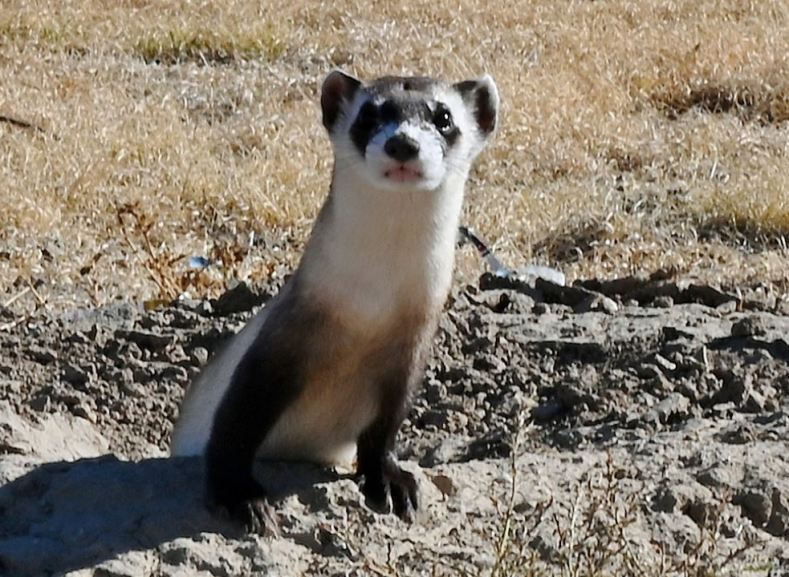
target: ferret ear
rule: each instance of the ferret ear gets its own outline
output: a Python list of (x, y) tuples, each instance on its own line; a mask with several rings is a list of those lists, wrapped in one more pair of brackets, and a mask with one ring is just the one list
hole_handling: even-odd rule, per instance
[(498, 90), (491, 76), (486, 75), (478, 79), (460, 82), (452, 85), (471, 108), (480, 133), (485, 138), (489, 137), (495, 130), (498, 118), (499, 100)]
[(329, 74), (323, 82), (321, 94), (321, 102), (323, 123), (327, 130), (331, 131), (340, 113), (343, 103), (349, 103), (362, 83), (359, 80), (338, 70), (335, 70)]

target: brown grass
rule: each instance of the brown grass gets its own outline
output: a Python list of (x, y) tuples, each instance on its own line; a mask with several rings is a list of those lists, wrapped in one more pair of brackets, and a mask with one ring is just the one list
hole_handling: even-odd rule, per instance
[(717, 503), (696, 535), (681, 543), (667, 544), (654, 537), (646, 543), (639, 531), (649, 526), (644, 505), (649, 497), (642, 484), (637, 481), (637, 470), (631, 465), (618, 463), (609, 452), (605, 464), (594, 466), (584, 473), (575, 487), (574, 498), (561, 501), (549, 500), (536, 505), (517, 521), (513, 521), (512, 508), (518, 472), (515, 453), (511, 459), (512, 494), (501, 535), (497, 543), (495, 562), (489, 577), (711, 577), (718, 577), (756, 573), (759, 569), (751, 558), (764, 558), (763, 544), (755, 534), (746, 533), (739, 543), (726, 543), (722, 535), (725, 501)]
[[(495, 76), (504, 100), (501, 131), (473, 173), (465, 217), (513, 266), (537, 259), (562, 267), (572, 278), (666, 268), (725, 283), (784, 282), (789, 260), (785, 240), (789, 230), (789, 6), (788, 0), (675, 2), (662, 0), (591, 2), (502, 2), (495, 10), (482, 1), (342, 2), (323, 8), (296, 0), (263, 4), (246, 0), (185, 4), (170, 0), (38, 1), (7, 0), (0, 11), (0, 118), (0, 206), (0, 293), (12, 297), (32, 283), (52, 307), (123, 297), (152, 298), (162, 291), (145, 262), (158, 258), (184, 279), (184, 255), (216, 253), (216, 246), (242, 245), (250, 232), (273, 238), (287, 231), (299, 246), (326, 191), (332, 158), (319, 119), (317, 92), (322, 77), (337, 65), (365, 78), (388, 72), (436, 74), (456, 80), (488, 70)], [(294, 252), (272, 253), (252, 248), (247, 258), (227, 263), (220, 277), (258, 278), (278, 264), (292, 262)], [(121, 207), (132, 205), (147, 215), (151, 255), (142, 252), (143, 238), (126, 241), (117, 216)], [(465, 274), (475, 274), (483, 266), (469, 252), (460, 259)], [(219, 290), (221, 283), (184, 284), (193, 295)], [(15, 301), (14, 307), (34, 306), (28, 295)]]

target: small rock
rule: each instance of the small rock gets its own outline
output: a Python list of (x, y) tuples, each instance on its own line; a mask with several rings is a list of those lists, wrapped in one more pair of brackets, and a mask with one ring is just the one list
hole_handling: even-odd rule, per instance
[(172, 380), (179, 382), (186, 382), (188, 379), (188, 375), (187, 371), (183, 367), (175, 365), (171, 365), (163, 368), (159, 374), (162, 379), (167, 381)]
[(652, 509), (657, 512), (672, 513), (679, 507), (680, 503), (679, 495), (670, 487), (666, 486), (659, 487), (652, 500)]
[(462, 348), (462, 352), (467, 355), (471, 355), (490, 348), (494, 345), (494, 341), (487, 336), (479, 336), (463, 344)]
[(234, 287), (224, 293), (217, 299), (213, 303), (213, 307), (218, 315), (225, 316), (235, 313), (249, 311), (260, 304), (264, 301), (264, 297), (253, 292), (246, 283), (241, 282)]
[(592, 395), (584, 391), (580, 386), (565, 382), (557, 385), (554, 391), (555, 398), (565, 407), (569, 409), (573, 409), (580, 406), (584, 406), (591, 407), (596, 404), (597, 399)]
[(674, 300), (671, 296), (665, 295), (661, 295), (656, 297), (653, 301), (653, 306), (656, 308), (671, 308), (674, 304)]
[(167, 361), (171, 363), (184, 364), (188, 364), (188, 357), (182, 345), (177, 343), (167, 351)]
[(542, 302), (538, 302), (533, 305), (532, 312), (537, 315), (541, 315), (545, 314), (550, 313), (550, 306), (546, 303)]
[(492, 431), (481, 438), (476, 439), (469, 444), (465, 458), (468, 460), (482, 460), (508, 457), (511, 453), (511, 447), (509, 443), (506, 439), (506, 435), (499, 431)]
[(758, 489), (747, 489), (738, 493), (732, 501), (736, 505), (740, 506), (745, 516), (753, 522), (756, 527), (764, 527), (770, 519), (772, 508), (772, 494), (768, 495), (765, 491)]
[(73, 415), (87, 420), (92, 423), (96, 423), (96, 417), (94, 412), (87, 406), (83, 404), (79, 404), (71, 407), (70, 411)]
[(83, 401), (83, 397), (79, 395), (75, 394), (64, 394), (59, 396), (59, 400), (65, 404), (65, 405), (71, 409), (79, 405)]
[(446, 386), (438, 380), (434, 379), (425, 384), (425, 397), (429, 403), (437, 403), (446, 397)]
[(115, 338), (128, 340), (129, 342), (151, 351), (159, 351), (166, 348), (175, 341), (174, 337), (170, 335), (163, 335), (147, 331), (135, 330), (128, 330), (120, 329), (115, 331)]
[(732, 403), (736, 406), (740, 405), (752, 391), (752, 383), (753, 379), (750, 373), (740, 376), (732, 372), (727, 372), (723, 377), (723, 383), (721, 387), (712, 397), (710, 403), (712, 405), (716, 405), (728, 403)]
[(315, 538), (321, 547), (317, 550), (322, 556), (340, 557), (353, 561), (357, 561), (359, 557), (358, 553), (350, 546), (348, 542), (337, 533), (319, 525), (315, 530)]
[(538, 405), (532, 409), (531, 414), (535, 421), (543, 423), (554, 419), (564, 414), (567, 410), (564, 404), (556, 400), (552, 399)]
[(564, 429), (555, 433), (553, 437), (558, 447), (567, 450), (573, 450), (579, 447), (583, 443), (584, 439), (583, 434), (576, 429)]
[(686, 514), (692, 509), (695, 516), (700, 519), (704, 516), (705, 504), (712, 503), (712, 493), (706, 488), (695, 483), (685, 484), (664, 481), (665, 484), (660, 485), (653, 496), (651, 506), (654, 511), (669, 513), (674, 513), (680, 511)]
[(81, 368), (67, 363), (63, 368), (62, 379), (78, 388), (83, 386), (90, 381), (90, 377)]
[(785, 537), (789, 536), (789, 493), (783, 492), (777, 488), (774, 488), (772, 494), (772, 506), (771, 515), (766, 527), (766, 530), (771, 534), (778, 537)]
[(29, 405), (33, 410), (40, 412), (49, 412), (52, 405), (51, 396), (45, 393), (40, 393), (30, 400)]
[(191, 350), (189, 354), (189, 358), (193, 365), (199, 366), (203, 366), (207, 364), (209, 358), (209, 354), (208, 350), (203, 347), (196, 347)]
[(516, 272), (517, 275), (526, 279), (535, 279), (540, 278), (551, 282), (560, 286), (565, 286), (566, 282), (566, 278), (564, 273), (554, 268), (542, 265), (528, 265), (523, 268), (519, 268)]
[(449, 436), (441, 440), (439, 444), (430, 449), (419, 461), (420, 467), (432, 468), (442, 464), (464, 461), (467, 448), (467, 441), (458, 437)]
[(445, 496), (452, 497), (457, 493), (457, 487), (453, 480), (446, 475), (440, 474), (436, 474), (434, 475), (427, 473), (427, 476), (440, 492)]
[(82, 345), (87, 345), (91, 343), (91, 339), (84, 333), (80, 332), (74, 332), (67, 335), (64, 340), (69, 343), (73, 344)]
[(600, 301), (600, 309), (601, 311), (612, 315), (617, 313), (619, 309), (619, 305), (612, 299), (608, 297), (603, 297)]
[(469, 420), (467, 416), (460, 412), (456, 412), (451, 414), (452, 422), (454, 425), (453, 430), (464, 430), (467, 428)]
[(143, 385), (135, 381), (134, 381), (132, 372), (128, 369), (124, 369), (124, 372), (128, 371), (129, 379), (125, 378), (121, 381), (120, 386), (121, 390), (132, 397), (139, 398), (144, 398), (147, 394), (147, 390)]
[(211, 302), (206, 300), (203, 300), (196, 304), (193, 311), (202, 316), (213, 316), (215, 311)]
[(574, 312), (580, 314), (590, 312), (604, 312), (608, 314), (616, 314), (618, 311), (618, 304), (610, 298), (603, 295), (596, 294), (592, 294), (580, 302), (573, 308)]
[(720, 441), (728, 444), (739, 445), (750, 443), (755, 440), (755, 434), (751, 425), (744, 424), (740, 424), (727, 428), (717, 435)]
[(169, 544), (163, 548), (164, 550), (161, 555), (162, 561), (168, 564), (178, 566), (186, 564), (189, 558), (188, 551), (188, 547), (184, 546), (177, 546)]
[(698, 526), (703, 528), (706, 527), (713, 522), (718, 513), (714, 504), (702, 499), (694, 499), (685, 505), (683, 512), (695, 522)]
[(765, 335), (766, 331), (764, 324), (758, 317), (750, 316), (746, 316), (733, 323), (731, 330), (731, 337), (744, 337)]
[(741, 405), (744, 412), (753, 413), (761, 413), (766, 409), (767, 402), (764, 396), (756, 390), (750, 390), (745, 400)]
[(132, 369), (128, 367), (123, 367), (120, 372), (120, 377), (121, 383), (130, 383), (134, 382), (134, 373)]
[(526, 314), (532, 311), (535, 303), (534, 298), (520, 292), (512, 292), (508, 294), (509, 303), (507, 306), (506, 313)]
[(41, 364), (49, 364), (53, 362), (57, 359), (57, 353), (49, 349), (38, 347), (31, 347), (28, 352), (29, 356), (35, 361)]
[(676, 327), (670, 326), (666, 326), (661, 328), (661, 335), (664, 341), (667, 342), (683, 339), (691, 339), (693, 335)]
[(684, 396), (694, 403), (698, 401), (700, 397), (699, 392), (695, 384), (692, 380), (688, 379), (682, 380), (677, 387), (677, 391)]
[(716, 464), (701, 472), (696, 476), (696, 480), (701, 484), (708, 487), (722, 489), (731, 488), (735, 486), (736, 482), (732, 471), (724, 465), (720, 463)]
[(730, 300), (720, 304), (716, 306), (716, 311), (724, 315), (733, 313), (737, 310), (738, 302), (735, 300)]
[(658, 366), (665, 371), (671, 372), (675, 371), (677, 367), (676, 364), (670, 361), (661, 355), (656, 353), (653, 357), (653, 362)]
[(647, 415), (646, 420), (659, 422), (665, 424), (676, 420), (680, 420), (687, 417), (690, 404), (689, 399), (679, 393), (671, 393), (670, 395), (658, 403)]
[(493, 373), (495, 374), (500, 373), (507, 368), (507, 364), (495, 354), (486, 354), (473, 359), (472, 365), (473, 369)]
[(440, 410), (429, 410), (424, 413), (419, 420), (421, 425), (426, 426), (434, 426), (438, 428), (443, 428), (447, 423), (447, 416), (446, 411)]
[(119, 555), (118, 558), (103, 562), (94, 569), (92, 573), (92, 577), (136, 577), (149, 572), (149, 568), (154, 564), (153, 553), (149, 551), (130, 551)]
[(647, 380), (657, 379), (662, 381), (667, 379), (666, 378), (662, 371), (658, 366), (651, 364), (645, 364), (635, 367), (636, 374), (642, 379)]
[(67, 313), (63, 316), (63, 321), (71, 330), (80, 331), (86, 331), (91, 329), (95, 325), (99, 325), (111, 327), (131, 327), (139, 313), (135, 306), (129, 302), (121, 302), (104, 306), (97, 309), (83, 309), (77, 310)]
[(486, 303), (491, 310), (495, 313), (501, 314), (505, 312), (509, 308), (511, 301), (509, 294), (505, 292), (502, 292), (497, 295), (492, 295), (488, 298)]

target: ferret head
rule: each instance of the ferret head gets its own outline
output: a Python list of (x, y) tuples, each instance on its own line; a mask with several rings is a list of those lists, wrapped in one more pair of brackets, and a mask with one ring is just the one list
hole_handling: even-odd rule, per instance
[(484, 146), (496, 127), (499, 101), (497, 89), (491, 77), (487, 75), (479, 79), (449, 84), (427, 77), (384, 77), (365, 85), (361, 81), (335, 70), (324, 80), (321, 97), (323, 122), (330, 135), (335, 155), (335, 169), (351, 172), (370, 187), (383, 190), (429, 191), (438, 189), (453, 175), (466, 176), (472, 161)]

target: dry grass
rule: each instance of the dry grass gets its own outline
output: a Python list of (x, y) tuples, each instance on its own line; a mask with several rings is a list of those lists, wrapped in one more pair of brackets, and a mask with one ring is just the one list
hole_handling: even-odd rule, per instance
[[(51, 306), (66, 306), (121, 297), (150, 298), (163, 292), (150, 268), (151, 258), (172, 268), (172, 276), (189, 280), (183, 255), (217, 253), (217, 247), (242, 246), (252, 231), (270, 239), (288, 231), (296, 247), (305, 237), (328, 184), (331, 157), (319, 118), (316, 91), (324, 74), (337, 65), (366, 78), (385, 72), (425, 73), (460, 79), (488, 69), (497, 79), (504, 101), (500, 134), (473, 174), (465, 217), (513, 266), (534, 259), (560, 265), (571, 277), (620, 274), (662, 268), (726, 283), (768, 282), (785, 291), (789, 218), (789, 7), (787, 0), (686, 2), (649, 0), (502, 2), (495, 10), (479, 0), (452, 3), (436, 0), (407, 3), (342, 2), (323, 8), (296, 0), (263, 5), (247, 0), (181, 3), (170, 0), (39, 1), (6, 0), (0, 10), (0, 259), (0, 293), (11, 297), (32, 284)], [(255, 278), (292, 259), (292, 252), (271, 253), (252, 247), (249, 258), (231, 259), (218, 282), (182, 283), (181, 288), (199, 294), (215, 291), (231, 276)], [(118, 215), (128, 205), (147, 215), (146, 242), (133, 227), (122, 230)], [(469, 274), (482, 267), (468, 254), (460, 260)], [(36, 305), (28, 294), (13, 304), (22, 308)]]
[[(643, 486), (636, 481), (637, 471), (631, 466), (619, 464), (609, 452), (605, 464), (586, 471), (575, 488), (573, 500), (541, 502), (515, 521), (511, 503), (506, 514), (505, 528), (498, 542), (495, 561), (490, 577), (709, 577), (720, 577), (755, 573), (762, 569), (747, 558), (763, 558), (762, 544), (755, 535), (747, 534), (736, 544), (726, 543), (721, 531), (725, 503), (721, 502), (710, 512), (710, 517), (687, 542), (668, 544), (653, 537), (649, 540), (644, 539), (643, 528), (650, 526), (643, 508), (649, 497)], [(514, 452), (511, 465), (513, 490), (517, 480), (516, 456)]]

